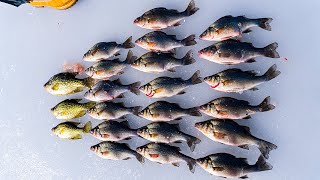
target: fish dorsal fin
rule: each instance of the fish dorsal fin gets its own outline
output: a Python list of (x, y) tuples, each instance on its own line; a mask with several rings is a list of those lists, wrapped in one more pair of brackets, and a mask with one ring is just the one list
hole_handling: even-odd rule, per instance
[(246, 132), (250, 134), (250, 128), (247, 126), (241, 126)]
[(72, 121), (66, 123), (77, 126), (82, 123), (76, 122), (70, 122)]
[(238, 72), (244, 72), (240, 69), (236, 68), (230, 68), (232, 69), (228, 69), (225, 71), (237, 73)]
[[(171, 38), (176, 39), (176, 35), (167, 35)], [(174, 53), (172, 52), (168, 51), (170, 52), (168, 53)]]
[(218, 21), (226, 19), (233, 18), (233, 16), (231, 15), (227, 15), (223, 17), (222, 17), (217, 20)]
[(119, 78), (113, 81), (111, 82), (118, 84), (122, 84), (121, 80)]
[(123, 121), (119, 123), (126, 127), (130, 128), (130, 126), (127, 120)]

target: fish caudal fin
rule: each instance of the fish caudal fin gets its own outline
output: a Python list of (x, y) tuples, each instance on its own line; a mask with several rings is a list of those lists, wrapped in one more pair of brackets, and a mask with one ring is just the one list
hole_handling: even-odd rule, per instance
[(257, 172), (258, 171), (264, 171), (271, 170), (273, 168), (271, 164), (267, 163), (265, 158), (261, 155), (258, 159), (258, 160), (254, 166), (255, 166)]
[(197, 84), (202, 83), (202, 80), (200, 76), (200, 71), (198, 71), (200, 70), (196, 71), (188, 81), (192, 84)]
[(195, 59), (193, 58), (193, 54), (192, 50), (189, 50), (186, 55), (182, 58), (183, 63), (181, 64), (185, 65), (189, 65), (195, 63)]
[(278, 43), (274, 42), (276, 43), (273, 43), (269, 45), (264, 48), (263, 47), (263, 52), (264, 56), (272, 58), (280, 58), (280, 56), (278, 52), (276, 50), (278, 47)]
[(281, 74), (281, 72), (277, 70), (277, 67), (275, 63), (274, 65), (269, 68), (267, 72), (263, 75), (265, 77), (266, 81), (269, 81), (275, 78), (279, 75)]
[(127, 55), (127, 57), (125, 61), (126, 63), (131, 64), (138, 58), (132, 54), (134, 53), (130, 50), (129, 51)]
[(83, 128), (84, 133), (89, 133), (92, 128), (92, 124), (91, 121), (88, 121)]
[(270, 103), (270, 96), (268, 96), (268, 97), (264, 99), (262, 103), (259, 105), (258, 106), (258, 111), (261, 112), (269, 111), (275, 109), (275, 106), (271, 104)]
[(86, 87), (90, 88), (95, 85), (96, 81), (96, 80), (90, 77), (88, 77), (84, 79), (83, 80)]
[(270, 31), (271, 31), (271, 26), (270, 24), (273, 19), (271, 18), (259, 18), (261, 19), (256, 19), (258, 23), (258, 26), (262, 28), (263, 29)]
[(139, 86), (140, 88), (141, 82), (136, 82), (134, 83), (129, 85), (129, 90), (133, 93), (137, 95), (141, 94), (140, 93)]
[(264, 157), (264, 158), (268, 159), (269, 157), (270, 150), (271, 151), (275, 149), (277, 149), (277, 146), (276, 145), (271, 143), (264, 140), (259, 140), (257, 144), (259, 148), (260, 151)]
[(187, 8), (184, 12), (186, 15), (186, 16), (190, 16), (197, 12), (199, 9), (199, 8), (195, 6), (195, 4), (194, 0), (191, 0)]
[(193, 35), (195, 34), (191, 35), (181, 41), (184, 46), (191, 46), (197, 44), (197, 42), (195, 40), (195, 35)]
[(193, 158), (186, 156), (184, 158), (188, 166), (190, 171), (193, 173), (195, 172), (195, 168), (196, 162)]
[(28, 0), (0, 0), (0, 2), (3, 2), (14, 6), (18, 7), (23, 4), (28, 3)]
[(193, 152), (195, 148), (195, 146), (201, 142), (201, 140), (195, 137), (190, 137), (187, 142), (188, 145), (191, 151)]
[(199, 117), (203, 115), (199, 112), (198, 108), (191, 108), (187, 110), (187, 114), (191, 116), (195, 116)]
[(142, 108), (141, 106), (137, 106), (132, 108), (131, 109), (132, 114), (137, 115), (138, 115), (138, 114)]
[(125, 49), (129, 49), (135, 47), (134, 43), (132, 43), (132, 36), (130, 36), (122, 45), (123, 48)]
[(135, 155), (137, 160), (142, 164), (144, 164), (145, 160), (143, 156), (137, 153)]

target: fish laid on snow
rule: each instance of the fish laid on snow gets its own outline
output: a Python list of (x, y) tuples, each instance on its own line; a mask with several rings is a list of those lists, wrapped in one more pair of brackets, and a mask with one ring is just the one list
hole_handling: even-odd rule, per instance
[(241, 36), (243, 32), (244, 33), (248, 33), (251, 32), (251, 28), (255, 27), (259, 27), (266, 30), (271, 31), (271, 27), (269, 23), (274, 19), (270, 18), (266, 18), (252, 19), (247, 18), (244, 16), (240, 16), (234, 17), (230, 15), (222, 17), (215, 22), (200, 35), (200, 39), (212, 41), (220, 41), (232, 38)]
[(277, 66), (273, 64), (266, 73), (260, 76), (259, 77), (255, 71), (243, 71), (240, 69), (232, 68), (234, 69), (228, 69), (213, 75), (204, 78), (204, 82), (205, 82), (210, 85), (210, 87), (219, 91), (226, 92), (241, 92), (247, 90), (258, 90), (257, 86), (263, 83), (271, 80), (278, 76), (281, 72), (277, 70)]
[(257, 48), (252, 45), (252, 43), (245, 42), (241, 42), (237, 40), (233, 40), (231, 39), (225, 41), (219, 42), (201, 50), (198, 53), (199, 57), (220, 64), (224, 64), (231, 65), (243, 63), (251, 63), (256, 61), (255, 58), (259, 57), (280, 58), (279, 53), (275, 50), (279, 47), (277, 43), (273, 43), (263, 48)]
[(78, 103), (82, 100), (80, 99), (68, 99), (61, 102), (51, 109), (51, 111), (56, 118), (59, 119), (68, 120), (72, 119), (79, 118), (85, 115), (88, 109), (92, 108), (96, 103), (94, 102), (82, 103)]
[(133, 129), (131, 129), (128, 123), (128, 121), (124, 121), (120, 122), (109, 120), (110, 121), (105, 121), (102, 123), (98, 125), (90, 131), (90, 135), (91, 134), (98, 139), (104, 141), (113, 141), (128, 140), (132, 138), (130, 137), (137, 136), (137, 130)]
[(197, 129), (209, 138), (213, 140), (224, 144), (233, 146), (237, 146), (244, 149), (249, 149), (249, 145), (253, 145), (258, 147), (262, 154), (265, 158), (269, 158), (269, 152), (272, 150), (277, 148), (277, 146), (271, 143), (253, 136), (250, 131), (250, 128), (246, 126), (242, 126), (231, 120), (216, 119), (205, 121), (194, 124)]
[(148, 50), (155, 52), (173, 52), (175, 48), (177, 48), (187, 46), (191, 46), (196, 44), (195, 37), (195, 35), (191, 35), (186, 38), (182, 40), (178, 40), (175, 35), (167, 35), (166, 33), (159, 31), (153, 31), (136, 40), (136, 44), (145, 49)]
[(142, 117), (151, 121), (164, 121), (179, 120), (184, 116), (201, 116), (201, 114), (198, 110), (198, 108), (191, 108), (185, 109), (181, 107), (177, 104), (175, 103), (171, 103), (164, 101), (158, 101), (151, 104), (144, 109), (140, 112), (139, 111), (138, 116)]
[(89, 88), (93, 86), (95, 82), (95, 80), (90, 77), (83, 79), (75, 78), (79, 74), (77, 73), (63, 72), (65, 73), (61, 73), (57, 74), (50, 78), (48, 82), (44, 85), (45, 90), (50, 93), (54, 95), (67, 95), (77, 93), (83, 91), (86, 87)]
[(133, 56), (133, 54), (131, 50), (130, 50), (125, 61), (120, 61), (119, 59), (111, 60), (113, 61), (107, 60), (103, 60), (98, 62), (85, 70), (85, 73), (89, 76), (95, 79), (101, 79), (106, 80), (116, 75), (120, 75), (124, 73), (124, 69), (134, 61), (135, 61), (137, 57)]
[(110, 160), (126, 160), (130, 159), (134, 157), (141, 163), (143, 164), (144, 163), (144, 159), (143, 156), (138, 153), (130, 148), (127, 144), (108, 141), (105, 141), (91, 147), (90, 149), (97, 155), (102, 158)]
[(171, 146), (166, 144), (160, 143), (150, 143), (143, 146), (137, 148), (136, 151), (143, 156), (151, 161), (156, 162), (162, 164), (171, 164), (177, 167), (179, 167), (179, 163), (182, 162), (186, 162), (188, 165), (191, 172), (194, 173), (195, 167), (195, 160), (192, 158), (188, 156), (181, 153), (179, 152), (181, 151), (179, 147)]
[(132, 48), (135, 46), (132, 42), (132, 37), (130, 37), (122, 44), (118, 44), (115, 42), (100, 42), (96, 44), (86, 53), (85, 53), (83, 57), (84, 61), (96, 62), (102, 60), (106, 60), (111, 57), (120, 55), (119, 52), (122, 49), (127, 49)]
[(270, 97), (265, 98), (261, 104), (254, 106), (250, 105), (248, 101), (240, 100), (234, 98), (228, 97), (222, 97), (211, 101), (210, 102), (199, 107), (199, 110), (209, 116), (220, 119), (247, 119), (251, 117), (250, 115), (254, 114), (258, 112), (263, 112), (272, 110), (276, 107), (274, 105), (270, 104)]
[(131, 67), (138, 70), (149, 73), (159, 73), (167, 71), (171, 72), (175, 72), (176, 67), (178, 67), (195, 63), (195, 59), (193, 58), (193, 54), (191, 50), (182, 58), (180, 59), (175, 58), (173, 53), (163, 53), (149, 52), (143, 55), (131, 64)]
[(245, 179), (249, 177), (247, 175), (251, 173), (264, 171), (271, 170), (272, 166), (268, 163), (266, 161), (263, 156), (260, 156), (257, 162), (253, 165), (249, 165), (246, 158), (238, 158), (230, 154), (224, 153), (216, 153), (218, 154), (213, 154), (196, 160), (197, 164), (206, 171), (213, 175), (226, 178), (238, 178)]
[(141, 83), (140, 82), (136, 82), (131, 84), (125, 85), (124, 86), (118, 78), (117, 80), (111, 81), (106, 80), (104, 81), (100, 81), (89, 90), (84, 95), (85, 98), (91, 101), (108, 101), (112, 100), (116, 98), (122, 98), (124, 93), (129, 91), (137, 95), (141, 94), (140, 93), (139, 87)]
[(190, 79), (184, 80), (180, 78), (160, 77), (155, 79), (144, 85), (139, 88), (141, 92), (142, 92), (147, 95), (146, 96), (154, 98), (160, 98), (171, 97), (175, 95), (180, 95), (185, 94), (185, 89), (192, 85), (198, 84), (202, 82), (201, 78), (199, 77), (200, 71), (197, 71)]
[(183, 141), (186, 141), (191, 151), (193, 151), (195, 147), (195, 145), (200, 143), (202, 141), (201, 140), (185, 133), (180, 130), (179, 124), (169, 124), (165, 122), (155, 122), (143, 127), (139, 128), (137, 132), (138, 135), (150, 141), (160, 143), (165, 143), (169, 144), (170, 143), (179, 143)]
[(158, 30), (174, 26), (180, 26), (182, 22), (185, 18), (190, 16), (197, 12), (200, 9), (195, 6), (194, 0), (191, 0), (186, 10), (182, 12), (172, 9), (168, 9), (163, 7), (157, 8), (152, 9), (148, 11), (141, 16), (135, 19), (134, 22), (137, 26), (148, 29), (151, 29)]
[(141, 107), (140, 106), (134, 107), (126, 107), (122, 104), (124, 103), (105, 102), (102, 102), (95, 105), (95, 106), (88, 110), (88, 115), (89, 115), (94, 118), (97, 119), (103, 120), (118, 119), (126, 115), (132, 114), (137, 115), (140, 110)]
[(82, 137), (82, 134), (88, 133), (91, 129), (91, 123), (90, 121), (86, 123), (84, 127), (80, 128), (77, 126), (81, 123), (75, 122), (67, 122), (61, 123), (52, 129), (52, 132), (59, 137), (65, 139), (70, 139), (74, 140), (83, 138)]

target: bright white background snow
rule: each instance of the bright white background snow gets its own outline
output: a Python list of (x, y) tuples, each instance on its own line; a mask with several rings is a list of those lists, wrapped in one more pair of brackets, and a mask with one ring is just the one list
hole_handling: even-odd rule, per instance
[[(52, 75), (61, 72), (63, 62), (81, 62), (82, 55), (95, 43), (101, 41), (113, 41), (122, 42), (131, 35), (136, 39), (149, 31), (133, 25), (133, 20), (149, 9), (162, 6), (181, 10), (185, 10), (189, 0), (118, 0), (101, 1), (79, 0), (76, 6), (66, 11), (59, 11), (47, 8), (38, 9), (25, 5), (18, 8), (0, 3), (0, 106), (1, 110), (0, 131), (0, 179), (148, 179), (217, 179), (198, 167), (195, 174), (191, 174), (183, 162), (179, 168), (168, 165), (161, 165), (148, 161), (143, 165), (134, 159), (126, 161), (110, 161), (99, 158), (90, 151), (89, 147), (100, 141), (89, 135), (78, 141), (61, 140), (52, 134), (50, 129), (62, 121), (55, 119), (49, 110), (59, 102), (70, 97), (81, 98), (82, 94), (65, 97), (55, 97), (46, 92), (42, 86)], [(265, 17), (274, 17), (272, 33), (258, 28), (243, 38), (261, 48), (275, 41), (279, 43), (279, 53), (290, 60), (260, 58), (258, 62), (236, 66), (248, 70), (256, 70), (263, 73), (273, 64), (277, 64), (282, 73), (278, 78), (259, 87), (259, 91), (236, 94), (224, 94), (211, 89), (204, 83), (187, 89), (187, 94), (166, 99), (180, 104), (185, 107), (198, 106), (218, 97), (229, 96), (247, 100), (255, 104), (260, 103), (269, 94), (277, 107), (274, 111), (257, 114), (250, 120), (243, 120), (239, 123), (250, 126), (253, 134), (278, 145), (278, 149), (271, 152), (269, 162), (274, 166), (274, 170), (249, 175), (252, 179), (271, 180), (318, 179), (319, 165), (319, 129), (319, 103), (319, 42), (319, 14), (320, 1), (310, 1), (270, 0), (266, 1), (197, 0), (196, 3), (200, 10), (180, 27), (164, 31), (182, 38), (194, 32), (197, 36), (215, 20), (225, 15), (245, 15), (252, 18)], [(249, 151), (223, 145), (213, 142), (202, 135), (193, 128), (195, 122), (210, 119), (204, 115), (202, 118), (184, 118), (181, 124), (183, 130), (202, 139), (201, 144), (197, 146), (194, 153), (190, 153), (187, 147), (182, 145), (183, 152), (196, 158), (219, 152), (227, 152), (242, 157), (248, 157), (250, 163), (254, 163), (259, 155), (257, 148), (253, 147)], [(187, 67), (179, 68), (176, 73), (162, 73), (169, 76), (189, 78), (196, 70), (200, 69), (203, 77), (234, 66), (219, 65), (197, 58), (197, 63)], [(144, 73), (129, 68), (121, 78), (122, 82), (129, 83), (140, 80), (145, 83), (158, 76)], [(142, 95), (138, 96), (128, 93), (125, 102), (128, 106), (138, 105), (145, 106), (154, 101)], [(130, 124), (135, 128), (148, 124), (146, 120), (130, 116)], [(147, 142), (139, 138), (135, 138), (129, 143), (133, 149)], [(198, 40), (199, 44), (191, 48), (196, 52), (212, 43)], [(146, 52), (137, 46), (133, 51), (138, 57)], [(92, 120), (95, 126), (100, 122), (86, 116), (79, 121), (84, 122)], [(178, 57), (182, 57), (189, 47), (178, 50)], [(124, 57), (127, 51), (121, 51)]]

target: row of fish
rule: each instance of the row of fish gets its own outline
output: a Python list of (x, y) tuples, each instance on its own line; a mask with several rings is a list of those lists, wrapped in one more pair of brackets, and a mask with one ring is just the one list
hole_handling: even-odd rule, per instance
[[(217, 98), (201, 106), (185, 108), (178, 104), (165, 101), (157, 101), (143, 108), (139, 106), (128, 107), (121, 103), (117, 103), (110, 101), (119, 98), (124, 98), (124, 93), (131, 92), (137, 95), (142, 93), (151, 98), (165, 98), (185, 94), (187, 87), (205, 82), (213, 89), (223, 92), (240, 92), (248, 90), (258, 90), (257, 86), (276, 77), (281, 73), (274, 64), (262, 76), (254, 71), (246, 71), (234, 68), (225, 70), (204, 78), (200, 77), (200, 71), (196, 71), (189, 79), (166, 77), (159, 77), (143, 85), (139, 82), (124, 84), (118, 79), (111, 81), (110, 78), (123, 74), (127, 66), (148, 73), (174, 72), (177, 67), (193, 64), (195, 60), (191, 50), (183, 57), (179, 59), (174, 56), (177, 48), (196, 45), (195, 35), (191, 35), (183, 39), (179, 39), (174, 35), (167, 34), (159, 30), (170, 27), (181, 25), (185, 18), (194, 14), (200, 9), (195, 6), (194, 0), (191, 0), (186, 10), (181, 12), (164, 8), (156, 8), (151, 10), (134, 20), (134, 24), (147, 29), (156, 30), (145, 35), (135, 41), (138, 46), (150, 51), (138, 58), (129, 50), (127, 57), (122, 61), (116, 58), (120, 53), (121, 49), (129, 49), (135, 47), (131, 37), (121, 44), (114, 42), (101, 42), (94, 45), (83, 57), (84, 61), (95, 62), (95, 64), (86, 69), (78, 65), (76, 72), (65, 72), (54, 75), (44, 86), (47, 91), (54, 95), (65, 95), (77, 93), (89, 89), (83, 96), (90, 102), (80, 103), (81, 99), (65, 99), (50, 110), (57, 119), (69, 120), (82, 117), (87, 114), (93, 118), (105, 121), (93, 128), (90, 121), (80, 128), (77, 122), (64, 122), (51, 129), (53, 133), (63, 139), (81, 139), (83, 134), (89, 133), (103, 142), (89, 148), (99, 156), (105, 159), (116, 160), (126, 160), (134, 157), (143, 164), (145, 158), (157, 163), (178, 166), (180, 162), (186, 162), (193, 173), (196, 164), (213, 175), (229, 178), (247, 178), (249, 173), (269, 170), (273, 167), (264, 160), (269, 158), (270, 151), (276, 149), (276, 145), (252, 135), (249, 127), (239, 125), (235, 120), (242, 119), (249, 119), (254, 113), (269, 111), (276, 107), (270, 103), (270, 97), (265, 98), (259, 105), (252, 105), (247, 101), (226, 97)], [(249, 33), (253, 27), (257, 26), (270, 31), (271, 18), (250, 19), (243, 16), (225, 16), (216, 21), (200, 35), (199, 39), (213, 41), (220, 41), (198, 52), (199, 57), (221, 64), (230, 65), (255, 62), (255, 58), (261, 56), (273, 58), (280, 58), (277, 51), (278, 43), (273, 43), (263, 48), (254, 47), (251, 43), (243, 42), (232, 38), (239, 39), (243, 33)], [(224, 153), (219, 153), (196, 159), (181, 153), (179, 148), (171, 144), (186, 142), (192, 152), (201, 140), (180, 130), (179, 125), (174, 123), (186, 116), (200, 117), (203, 113), (214, 118), (203, 122), (194, 123), (194, 127), (213, 141), (249, 150), (249, 146), (256, 146), (262, 154), (254, 165), (250, 165), (245, 158), (238, 158), (232, 155)], [(130, 127), (128, 122), (122, 118), (132, 114), (153, 122), (151, 124), (135, 129)], [(128, 139), (138, 136), (152, 142), (132, 150), (126, 143), (117, 142)], [(77, 78), (83, 72), (90, 77), (84, 78)]]

